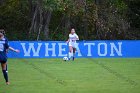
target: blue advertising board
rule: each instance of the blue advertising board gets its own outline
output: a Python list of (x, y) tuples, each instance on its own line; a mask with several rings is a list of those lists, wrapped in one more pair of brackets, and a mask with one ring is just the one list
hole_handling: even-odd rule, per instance
[[(122, 40), (118, 41), (81, 41), (77, 42), (78, 47), (77, 48), (76, 56), (79, 58), (88, 58), (86, 57), (93, 58), (130, 58), (135, 57), (139, 58), (140, 56), (140, 40), (131, 40), (133, 41), (125, 40)], [(10, 41), (9, 44), (12, 47), (20, 50), (20, 53), (15, 53), (11, 51), (8, 52), (8, 57), (11, 58), (61, 58), (65, 56), (68, 56), (69, 48), (68, 50), (68, 45), (66, 42), (62, 41)]]

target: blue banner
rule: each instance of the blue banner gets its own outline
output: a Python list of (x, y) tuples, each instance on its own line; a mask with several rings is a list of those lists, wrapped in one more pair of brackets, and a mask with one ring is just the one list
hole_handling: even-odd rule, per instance
[[(76, 57), (81, 58), (85, 58), (89, 57), (90, 58), (121, 58), (138, 57), (139, 59), (140, 55), (140, 40), (135, 41), (123, 40), (125, 41), (120, 40), (122, 41), (81, 41), (77, 42), (78, 45), (76, 53)], [(66, 42), (62, 41), (10, 41), (9, 44), (12, 47), (20, 50), (20, 53), (15, 53), (11, 51), (8, 52), (8, 57), (11, 58), (61, 58), (65, 56), (68, 56), (69, 48), (68, 50), (68, 45)]]

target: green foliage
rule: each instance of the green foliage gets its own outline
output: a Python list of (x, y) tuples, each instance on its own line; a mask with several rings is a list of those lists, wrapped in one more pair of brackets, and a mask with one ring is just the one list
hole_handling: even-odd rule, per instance
[[(0, 28), (5, 29), (8, 37), (10, 37), (11, 40), (16, 40), (20, 39), (18, 40), (26, 39), (26, 37), (25, 37), (27, 32), (26, 31), (28, 27), (28, 21), (29, 21), (27, 16), (28, 15), (24, 13), (26, 12), (23, 12), (22, 8), (26, 11), (27, 7), (23, 6), (21, 8), (21, 5), (24, 3), (19, 1), (21, 0), (7, 0), (7, 2), (4, 2), (2, 6), (0, 6), (0, 19), (1, 25), (0, 23)], [(12, 38), (11, 36), (12, 34)]]
[[(43, 26), (45, 23), (45, 19), (47, 18), (47, 14), (45, 15), (48, 11), (52, 11), (51, 19), (49, 25), (49, 36), (48, 40), (66, 40), (72, 26), (73, 27), (77, 30), (76, 31), (80, 37), (80, 39), (85, 39), (89, 40), (96, 39), (112, 39), (111, 36), (115, 37), (115, 39), (134, 39), (129, 36), (130, 35), (129, 30), (130, 29), (134, 29), (133, 30), (131, 34), (135, 39), (139, 39), (139, 34), (138, 30), (140, 27), (140, 14), (139, 10), (140, 2), (139, 0), (96, 0), (99, 1), (99, 5), (95, 5), (94, 0), (4, 0), (0, 5), (0, 29), (5, 29), (7, 34), (7, 37), (11, 40), (36, 40), (37, 35), (39, 31), (33, 32), (31, 33), (33, 34), (28, 34), (30, 29), (33, 16), (34, 12), (35, 12), (35, 8), (38, 4), (39, 3), (41, 4), (43, 20)], [(41, 29), (40, 40), (46, 40), (44, 35), (44, 31), (42, 30)], [(37, 17), (36, 19), (38, 22), (39, 18), (39, 14), (37, 14)], [(31, 1), (31, 4), (28, 2)], [(125, 25), (126, 28), (124, 28)], [(128, 26), (129, 29), (127, 29)]]
[(109, 1), (112, 6), (112, 4), (115, 5), (119, 10), (123, 10), (127, 8), (127, 6), (124, 1), (125, 0), (111, 0)]
[(59, 8), (59, 1), (61, 0), (43, 0), (43, 4), (44, 8), (51, 11), (55, 10)]

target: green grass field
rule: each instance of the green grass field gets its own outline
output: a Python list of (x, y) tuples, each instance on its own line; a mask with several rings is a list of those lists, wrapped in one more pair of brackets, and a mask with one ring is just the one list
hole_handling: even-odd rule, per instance
[(61, 59), (9, 59), (9, 76), (11, 84), (7, 86), (4, 81), (2, 74), (2, 72), (0, 76), (0, 93), (140, 93), (140, 59), (90, 59), (86, 59), (82, 58), (84, 59), (76, 59), (75, 62), (71, 61), (69, 62), (65, 62)]

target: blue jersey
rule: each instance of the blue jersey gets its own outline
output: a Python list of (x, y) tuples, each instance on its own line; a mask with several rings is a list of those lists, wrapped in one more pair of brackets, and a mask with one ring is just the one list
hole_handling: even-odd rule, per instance
[(7, 50), (9, 47), (7, 38), (4, 38), (0, 40), (0, 61), (7, 61)]

